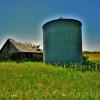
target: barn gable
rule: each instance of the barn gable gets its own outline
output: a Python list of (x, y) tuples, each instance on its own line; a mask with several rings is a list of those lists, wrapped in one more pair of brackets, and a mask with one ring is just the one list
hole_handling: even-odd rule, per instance
[(19, 52), (19, 50), (14, 46), (10, 40), (9, 38), (1, 49), (0, 52), (0, 53), (11, 54)]

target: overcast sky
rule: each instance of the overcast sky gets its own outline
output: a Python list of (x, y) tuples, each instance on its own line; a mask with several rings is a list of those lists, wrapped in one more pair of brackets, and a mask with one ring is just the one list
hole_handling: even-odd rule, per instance
[(43, 42), (42, 36), (43, 32), (42, 31), (42, 25), (46, 22), (50, 20), (59, 18), (60, 17), (68, 18), (72, 18), (80, 20), (83, 24), (82, 27), (83, 45), (83, 50), (89, 50), (93, 51), (97, 50), (100, 51), (100, 10), (100, 0), (0, 0), (0, 47), (3, 45), (7, 38), (13, 38), (17, 40), (18, 41), (27, 42), (31, 42), (36, 44), (40, 44), (42, 48), (42, 40)]

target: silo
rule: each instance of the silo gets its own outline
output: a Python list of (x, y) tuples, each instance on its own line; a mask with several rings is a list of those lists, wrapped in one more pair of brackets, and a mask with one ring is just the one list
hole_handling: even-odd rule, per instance
[(74, 63), (82, 63), (82, 30), (81, 32), (82, 23), (80, 21), (73, 19), (64, 19), (60, 18), (60, 19), (53, 20), (48, 22), (43, 25), (43, 61), (47, 63), (55, 64), (59, 64)]

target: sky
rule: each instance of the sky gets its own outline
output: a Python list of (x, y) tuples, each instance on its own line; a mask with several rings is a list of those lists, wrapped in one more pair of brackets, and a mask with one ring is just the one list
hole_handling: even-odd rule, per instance
[(0, 49), (4, 43), (8, 38), (12, 38), (18, 41), (25, 42), (30, 42), (37, 45), (41, 45), (41, 49), (43, 45), (43, 33), (42, 28), (43, 24), (47, 22), (48, 21), (62, 17), (66, 18), (70, 18), (78, 20), (82, 22), (82, 40), (83, 50), (86, 51), (100, 51), (100, 44), (99, 46), (100, 40), (100, 0), (0, 0)]

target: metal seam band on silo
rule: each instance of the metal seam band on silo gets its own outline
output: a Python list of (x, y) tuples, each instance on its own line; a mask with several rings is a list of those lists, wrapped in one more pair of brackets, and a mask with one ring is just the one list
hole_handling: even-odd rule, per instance
[(81, 29), (82, 23), (80, 21), (73, 19), (55, 19), (57, 20), (53, 20), (48, 22), (43, 25), (43, 58), (44, 62), (49, 63), (57, 63), (55, 64), (59, 63), (63, 64), (68, 63), (82, 63), (82, 33)]

